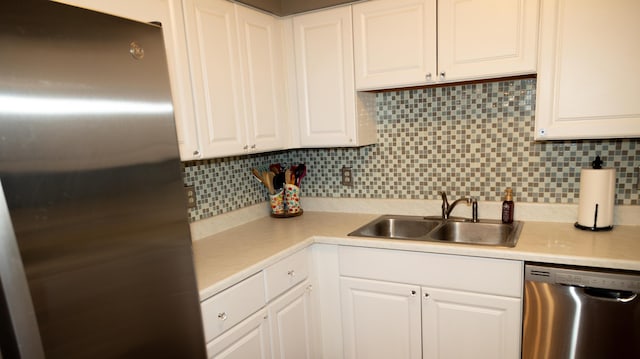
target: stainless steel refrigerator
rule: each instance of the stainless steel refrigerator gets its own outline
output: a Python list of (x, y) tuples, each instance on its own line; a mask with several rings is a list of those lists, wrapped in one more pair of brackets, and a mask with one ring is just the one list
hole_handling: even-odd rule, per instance
[(198, 296), (162, 32), (158, 25), (138, 23), (42, 0), (2, 0), (0, 12), (0, 358), (205, 358), (205, 350)]

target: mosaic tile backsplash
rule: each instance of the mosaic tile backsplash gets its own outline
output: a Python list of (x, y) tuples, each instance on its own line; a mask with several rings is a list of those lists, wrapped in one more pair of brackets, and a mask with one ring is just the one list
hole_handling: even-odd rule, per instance
[[(270, 163), (305, 163), (309, 170), (302, 184), (302, 197), (386, 198), (391, 199), (439, 199), (438, 191), (445, 189), (451, 198), (467, 195), (476, 197), (481, 201), (501, 201), (505, 187), (513, 187), (516, 202), (578, 203), (580, 168), (589, 167), (596, 155), (600, 155), (607, 167), (615, 167), (617, 171), (616, 204), (640, 205), (640, 192), (637, 181), (640, 174), (640, 139), (533, 142), (536, 79), (518, 79), (441, 87), (381, 92), (376, 95), (378, 144), (359, 148), (301, 149), (264, 154), (184, 163), (184, 184), (194, 185), (199, 205), (188, 213), (192, 222), (266, 201), (266, 189), (251, 176), (250, 167), (266, 168)], [(340, 175), (342, 166), (352, 167), (354, 186), (342, 186)]]

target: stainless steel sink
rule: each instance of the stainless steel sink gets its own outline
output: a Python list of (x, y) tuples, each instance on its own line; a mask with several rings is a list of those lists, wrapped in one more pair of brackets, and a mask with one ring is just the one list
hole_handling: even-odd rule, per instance
[(461, 219), (449, 219), (445, 220), (432, 217), (389, 215), (384, 215), (348, 234), (350, 236), (356, 236), (395, 239), (473, 244), (514, 247), (519, 237), (522, 227), (522, 222), (516, 221), (511, 224), (505, 224), (500, 221), (492, 220), (481, 220), (477, 223)]
[(441, 221), (436, 219), (428, 219), (418, 216), (402, 216), (384, 215), (364, 226), (349, 234), (351, 236), (356, 236), (405, 239), (418, 239), (425, 236), (436, 227), (441, 224)]
[(513, 247), (516, 245), (522, 226), (522, 222), (516, 221), (510, 224), (505, 224), (500, 221), (488, 220), (483, 220), (476, 223), (464, 221), (452, 220), (447, 220), (428, 234), (430, 239), (446, 242), (467, 243)]

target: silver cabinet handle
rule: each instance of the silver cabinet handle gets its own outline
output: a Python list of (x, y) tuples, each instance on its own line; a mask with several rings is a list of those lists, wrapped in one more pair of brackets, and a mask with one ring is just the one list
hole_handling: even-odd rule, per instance
[(288, 276), (293, 277), (295, 276), (295, 271), (293, 270), (289, 270), (287, 273)]
[(424, 298), (427, 299), (428, 299), (430, 295), (428, 294), (430, 293), (424, 293)]
[(412, 297), (416, 295), (416, 291), (415, 290), (411, 290), (411, 292), (410, 293)]
[(440, 77), (441, 79), (445, 79), (446, 75), (446, 72), (442, 71), (441, 73), (440, 71)]
[(425, 79), (428, 81), (431, 81), (432, 75), (430, 72), (425, 75)]
[(248, 145), (245, 145), (243, 148), (243, 150), (247, 150), (249, 148)]
[(219, 320), (224, 321), (226, 320), (228, 316), (227, 316), (226, 312), (222, 312), (217, 315), (217, 316)]
[(251, 147), (251, 149), (256, 149), (256, 145), (254, 143)]
[(199, 150), (195, 150), (194, 152), (193, 150), (193, 156), (196, 157), (200, 157), (200, 155), (201, 155)]

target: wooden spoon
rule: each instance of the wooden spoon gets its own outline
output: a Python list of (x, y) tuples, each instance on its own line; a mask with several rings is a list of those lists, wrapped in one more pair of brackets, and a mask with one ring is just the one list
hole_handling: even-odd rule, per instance
[(273, 185), (273, 179), (275, 175), (273, 172), (269, 171), (264, 171), (263, 174), (262, 179), (263, 177), (263, 182), (267, 188), (270, 195), (276, 194)]

